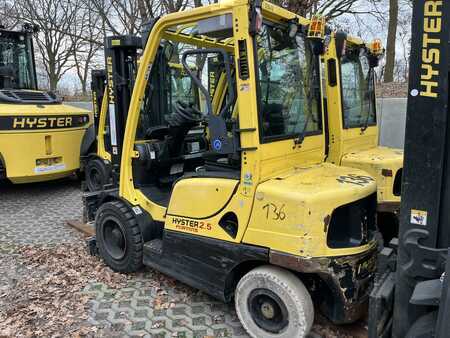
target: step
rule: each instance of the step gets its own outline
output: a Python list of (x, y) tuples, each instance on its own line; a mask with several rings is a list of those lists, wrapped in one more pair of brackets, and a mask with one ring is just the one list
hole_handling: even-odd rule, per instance
[(162, 239), (154, 239), (148, 242), (145, 242), (143, 247), (144, 253), (151, 254), (155, 254), (162, 255), (163, 243)]

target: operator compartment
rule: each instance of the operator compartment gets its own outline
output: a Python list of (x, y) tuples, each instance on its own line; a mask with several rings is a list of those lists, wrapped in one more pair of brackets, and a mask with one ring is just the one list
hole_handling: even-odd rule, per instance
[[(235, 90), (234, 67), (231, 54), (219, 49), (198, 49), (194, 46), (186, 44), (175, 44), (164, 39), (160, 46), (147, 86), (136, 133), (135, 149), (137, 158), (133, 159), (133, 170), (134, 184), (145, 196), (161, 206), (167, 207), (172, 190), (182, 188), (175, 188), (178, 178), (195, 176), (208, 176), (233, 178), (233, 183), (217, 189), (233, 192), (240, 175), (240, 157), (227, 152), (236, 142), (231, 136), (236, 125), (236, 118), (232, 116), (232, 110), (235, 103)], [(175, 26), (166, 33), (181, 36), (195, 30), (205, 33), (211, 30), (214, 36), (226, 40), (230, 34), (229, 30), (215, 31), (209, 19), (203, 23), (180, 30)], [(221, 89), (227, 85), (226, 94), (213, 97), (217, 88)], [(219, 136), (211, 143), (211, 126)], [(225, 148), (223, 152), (211, 151), (211, 147)], [(219, 199), (217, 203), (219, 210), (226, 201)]]

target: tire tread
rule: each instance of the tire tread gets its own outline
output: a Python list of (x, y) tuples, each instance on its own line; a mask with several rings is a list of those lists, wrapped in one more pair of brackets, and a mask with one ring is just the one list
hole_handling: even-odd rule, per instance
[[(115, 200), (106, 203), (99, 208), (97, 215), (101, 215), (101, 213), (108, 209), (115, 210), (118, 214), (122, 216), (124, 222), (123, 227), (128, 230), (131, 235), (129, 241), (133, 244), (129, 249), (129, 257), (127, 260), (126, 264), (120, 264), (116, 262), (110, 257), (108, 257), (105, 251), (102, 247), (102, 245), (99, 245), (99, 250), (106, 263), (115, 271), (128, 273), (138, 271), (143, 265), (143, 238), (138, 224), (133, 214), (125, 204), (119, 200)], [(96, 222), (97, 224), (97, 217)]]

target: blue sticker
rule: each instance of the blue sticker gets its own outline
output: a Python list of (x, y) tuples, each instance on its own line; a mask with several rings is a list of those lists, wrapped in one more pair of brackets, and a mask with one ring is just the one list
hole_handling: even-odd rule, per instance
[(222, 143), (219, 139), (215, 139), (217, 140), (214, 140), (213, 144), (213, 148), (218, 151), (219, 150), (222, 148)]

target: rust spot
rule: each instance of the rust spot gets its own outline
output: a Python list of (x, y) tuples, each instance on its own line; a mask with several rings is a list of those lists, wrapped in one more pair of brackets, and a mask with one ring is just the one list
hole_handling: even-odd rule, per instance
[(331, 216), (329, 215), (327, 215), (324, 219), (324, 233), (326, 233), (331, 220)]
[(269, 260), (271, 264), (277, 265), (285, 268), (303, 273), (316, 274), (324, 283), (331, 294), (328, 305), (324, 310), (327, 317), (337, 324), (341, 324), (350, 323), (358, 319), (365, 313), (367, 306), (367, 300), (376, 267), (377, 249), (376, 244), (372, 248), (365, 252), (358, 254), (346, 256), (328, 257), (302, 257), (272, 250), (269, 253)]

